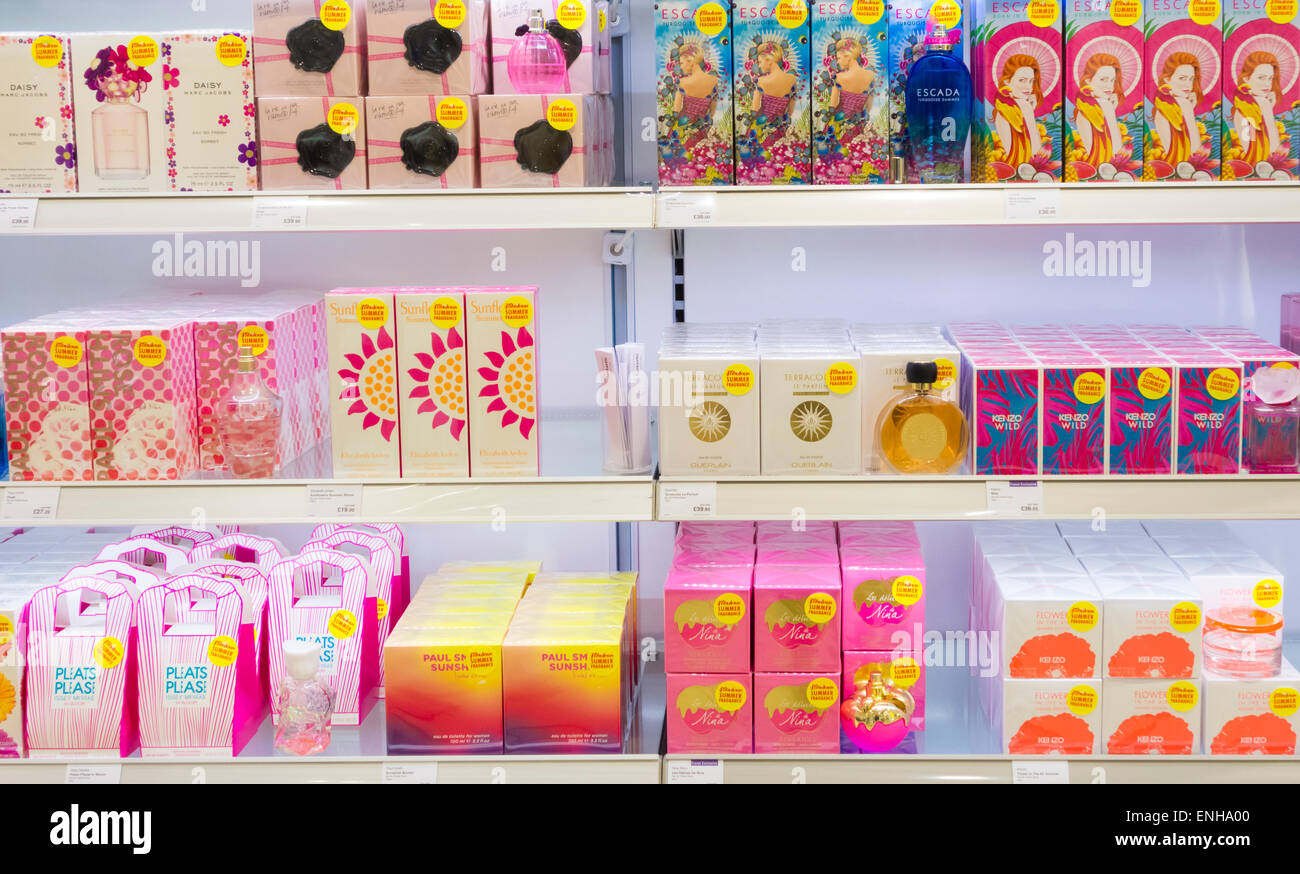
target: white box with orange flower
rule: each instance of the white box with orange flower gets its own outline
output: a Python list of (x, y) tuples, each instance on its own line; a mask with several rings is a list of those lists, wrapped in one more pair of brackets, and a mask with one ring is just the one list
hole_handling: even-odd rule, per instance
[(474, 477), (539, 476), (538, 381), (536, 287), (467, 288), (465, 313), (469, 356), (468, 377), (469, 427), (472, 436), (470, 470)]
[(398, 430), (399, 379), (397, 370), (395, 305), (391, 288), (343, 288), (326, 294), (326, 324), (329, 370), (329, 397), (334, 477), (339, 478), (399, 477), (401, 472), (400, 436)]
[(403, 477), (449, 478), (470, 476), (466, 357), (465, 294), (462, 288), (399, 288), (395, 290), (397, 333), (398, 367), (402, 385), (399, 400), (401, 467)]
[(30, 588), (0, 588), (0, 758), (22, 758), (24, 753), (23, 716), (23, 674), (25, 662), (24, 653), (23, 614), (31, 593)]

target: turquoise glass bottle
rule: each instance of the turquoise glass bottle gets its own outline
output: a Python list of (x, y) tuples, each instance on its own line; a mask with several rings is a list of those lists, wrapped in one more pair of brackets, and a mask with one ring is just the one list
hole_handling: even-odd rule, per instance
[(906, 115), (908, 123), (910, 175), (919, 178), (923, 184), (963, 182), (964, 154), (970, 131), (973, 109), (973, 85), (969, 71), (963, 61), (950, 52), (932, 50), (914, 61), (910, 69), (906, 85)]

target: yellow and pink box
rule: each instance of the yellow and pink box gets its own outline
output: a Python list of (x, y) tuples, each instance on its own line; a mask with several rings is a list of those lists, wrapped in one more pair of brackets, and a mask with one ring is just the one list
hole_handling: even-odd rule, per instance
[(754, 753), (839, 753), (840, 728), (839, 711), (841, 700), (839, 684), (839, 668), (832, 672), (758, 673), (754, 674)]
[(454, 288), (401, 288), (395, 290), (398, 366), (401, 388), (398, 404), (402, 475), (406, 477), (463, 478), (471, 475), (468, 384), (468, 357), (464, 289)]
[(667, 753), (701, 753), (705, 754), (750, 753), (754, 752), (754, 718), (753, 673), (668, 673), (667, 678)]
[(761, 672), (793, 672), (826, 671), (838, 675), (840, 668), (841, 636), (841, 580), (838, 565), (807, 567), (768, 566), (760, 564), (755, 568), (753, 595), (754, 635), (754, 669)]
[(532, 286), (466, 289), (466, 325), (469, 361), (467, 377), (471, 442), (470, 470), (473, 477), (516, 477), (540, 475), (540, 463), (538, 322), (536, 304), (537, 288)]
[(752, 571), (749, 567), (735, 568), (690, 568), (674, 567), (669, 572), (664, 585), (666, 638), (665, 643), (665, 671), (670, 674), (742, 674), (751, 671), (752, 611)]

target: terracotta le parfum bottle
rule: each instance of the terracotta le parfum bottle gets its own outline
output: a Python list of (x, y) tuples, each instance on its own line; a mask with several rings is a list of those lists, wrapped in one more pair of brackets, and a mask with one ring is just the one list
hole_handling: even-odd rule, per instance
[(856, 680), (854, 694), (841, 705), (841, 725), (846, 736), (863, 752), (884, 753), (896, 747), (907, 734), (910, 718), (915, 709), (915, 702), (909, 693), (885, 682), (881, 672), (873, 671), (868, 679)]
[(558, 40), (547, 31), (542, 10), (536, 9), (530, 14), (527, 30), (517, 36), (508, 54), (507, 69), (511, 84), (522, 94), (556, 93), (564, 90), (564, 82), (567, 66), (563, 49)]
[(881, 414), (877, 427), (881, 451), (888, 465), (896, 472), (906, 474), (943, 474), (953, 471), (960, 466), (965, 457), (969, 435), (966, 419), (959, 407), (934, 392), (934, 385), (938, 379), (938, 365), (932, 362), (908, 362), (905, 371), (908, 386), (886, 405)]
[(266, 386), (259, 375), (256, 358), (251, 347), (241, 346), (238, 351), (237, 369), (229, 392), (219, 401), (217, 411), (219, 432), (226, 463), (235, 478), (265, 478), (273, 475), (277, 459), (282, 413), (282, 400)]
[(317, 643), (287, 639), (283, 644), (283, 651), (286, 674), (278, 690), (278, 720), (275, 748), (297, 755), (309, 755), (321, 752), (329, 746), (331, 738), (331, 723), (334, 704), (334, 694), (328, 684), (319, 678), (321, 646)]

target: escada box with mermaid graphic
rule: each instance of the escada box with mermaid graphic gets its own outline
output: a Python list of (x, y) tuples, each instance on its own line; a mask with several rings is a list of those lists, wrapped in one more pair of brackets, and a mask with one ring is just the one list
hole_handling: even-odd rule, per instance
[(655, 4), (656, 24), (655, 50), (659, 161), (659, 182), (666, 185), (731, 185), (734, 180), (734, 131), (732, 81), (732, 23), (729, 3), (712, 0), (660, 0)]

